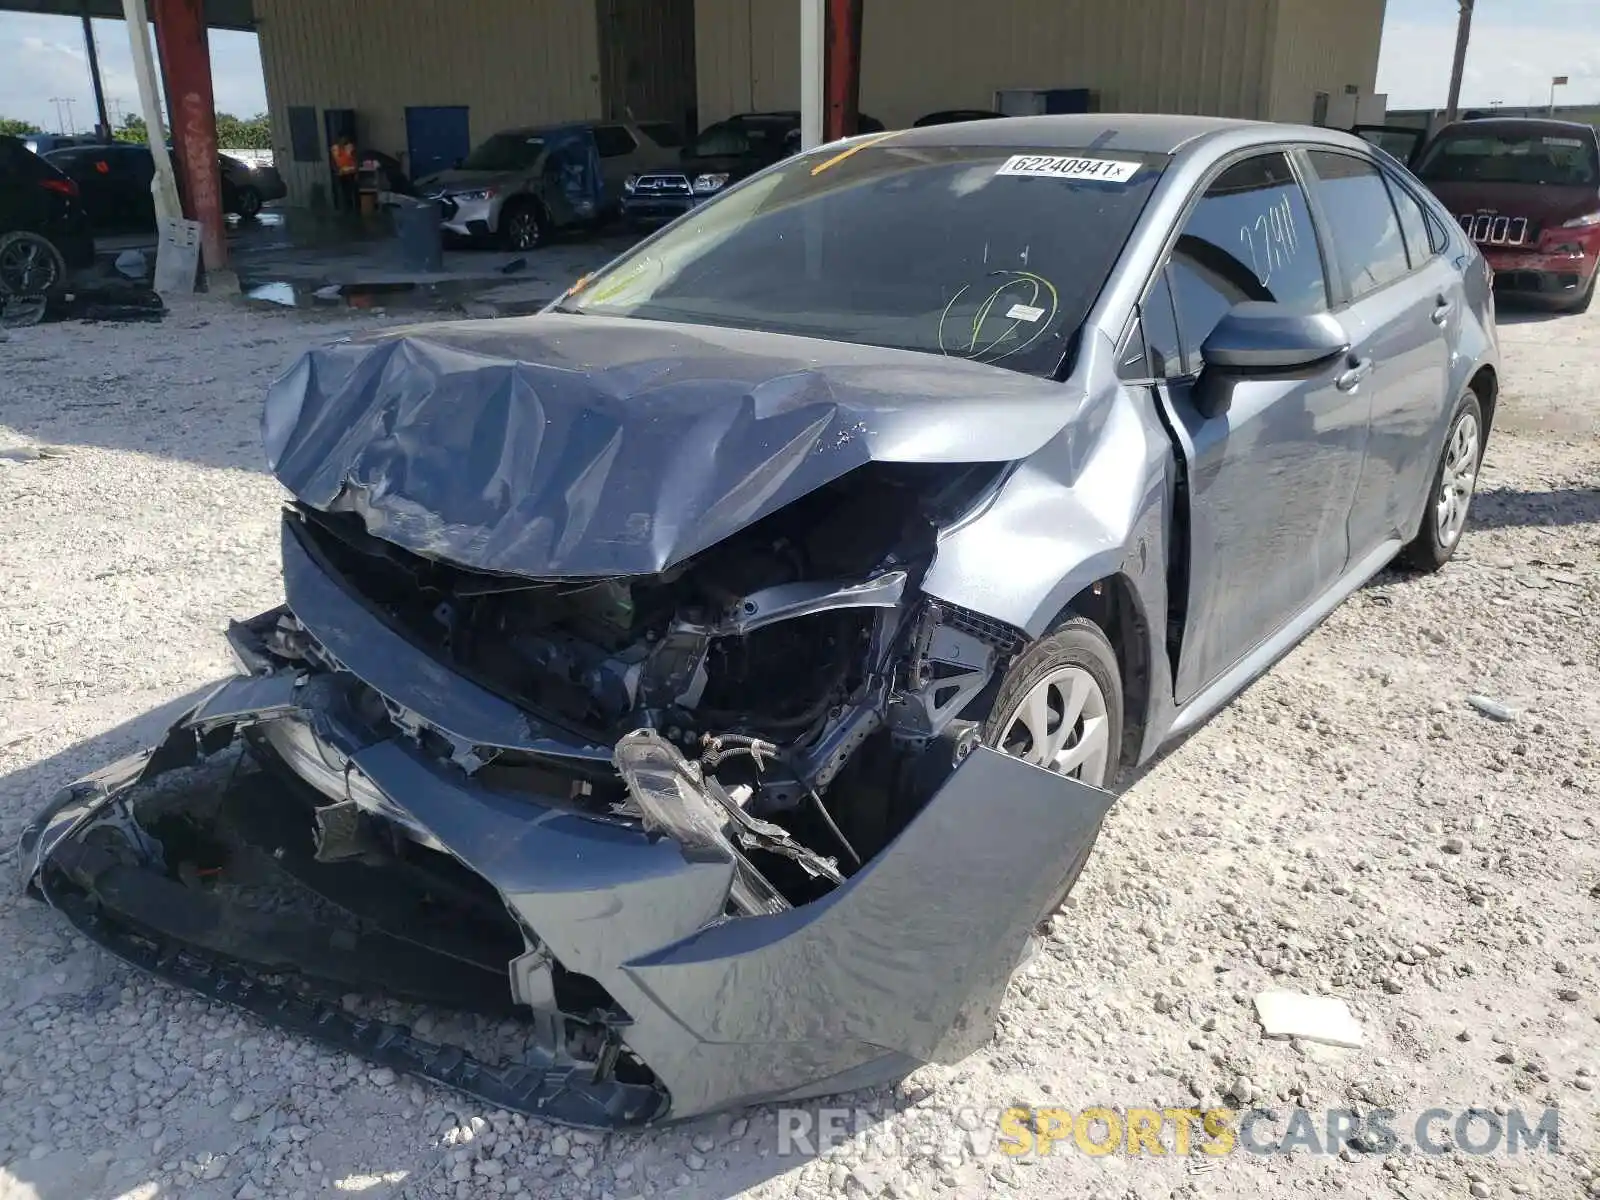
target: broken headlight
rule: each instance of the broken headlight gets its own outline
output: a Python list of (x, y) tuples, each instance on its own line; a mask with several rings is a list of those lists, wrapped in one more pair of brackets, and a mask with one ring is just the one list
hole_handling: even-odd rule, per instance
[(730, 895), (735, 906), (746, 915), (781, 912), (791, 906), (733, 844), (726, 832), (729, 819), (727, 808), (710, 794), (722, 785), (707, 777), (661, 736), (646, 728), (624, 736), (615, 746), (612, 758), (647, 829), (660, 832), (678, 842), (688, 860), (732, 863), (735, 873)]

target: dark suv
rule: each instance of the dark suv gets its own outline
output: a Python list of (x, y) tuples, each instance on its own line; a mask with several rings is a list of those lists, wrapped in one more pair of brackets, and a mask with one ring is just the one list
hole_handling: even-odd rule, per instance
[[(800, 112), (792, 111), (741, 113), (709, 126), (680, 151), (680, 164), (673, 168), (647, 171), (626, 179), (621, 213), (630, 224), (640, 227), (668, 222), (741, 180), (800, 150)], [(882, 132), (883, 124), (862, 113), (858, 118), (858, 133)]]
[(1459, 122), (1445, 127), (1416, 156), (1412, 171), (1444, 202), (1493, 267), (1497, 290), (1552, 298), (1578, 311), (1587, 308), (1595, 290), (1600, 252), (1600, 137), (1591, 125), (1543, 119), (1493, 118)]
[(94, 246), (88, 217), (79, 200), (79, 189), (72, 180), (37, 156), (18, 138), (0, 135), (0, 297), (50, 295), (63, 289), (71, 271), (93, 266)]

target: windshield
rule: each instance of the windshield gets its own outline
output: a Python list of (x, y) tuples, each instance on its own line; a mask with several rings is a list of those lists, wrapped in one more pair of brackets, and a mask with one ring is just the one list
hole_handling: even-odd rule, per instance
[(1600, 169), (1592, 137), (1531, 133), (1496, 133), (1466, 130), (1441, 136), (1424, 152), (1415, 173), (1426, 182), (1525, 184), (1549, 186), (1593, 186), (1600, 181)]
[(797, 128), (796, 124), (776, 121), (734, 118), (711, 126), (701, 132), (683, 152), (684, 158), (736, 157), (751, 153), (769, 152), (775, 155), (782, 144), (785, 135), (791, 127)]
[(461, 169), (472, 171), (508, 171), (529, 169), (535, 164), (544, 146), (543, 139), (520, 133), (500, 133), (492, 136), (473, 150), (462, 162)]
[(1052, 149), (1035, 153), (995, 147), (898, 147), (867, 142), (841, 152), (826, 148), (787, 161), (739, 186), (622, 258), (564, 301), (559, 310), (754, 329), (963, 357), (1037, 374), (1052, 374), (1101, 288), (1167, 161), (1166, 156)]

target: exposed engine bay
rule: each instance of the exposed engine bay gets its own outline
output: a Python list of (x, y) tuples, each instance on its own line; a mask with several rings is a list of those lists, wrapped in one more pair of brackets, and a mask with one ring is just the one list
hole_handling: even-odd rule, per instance
[[(813, 898), (815, 880), (838, 882), (895, 834), (941, 777), (925, 762), (930, 741), (948, 739), (938, 756), (947, 773), (976, 739), (986, 690), (1025, 639), (1019, 631), (919, 598), (916, 584), (932, 556), (937, 529), (964, 510), (999, 474), (996, 467), (873, 466), (853, 473), (662, 574), (637, 578), (538, 581), (468, 570), (410, 553), (367, 533), (357, 513), (293, 507), (306, 546), (332, 574), (408, 640), (460, 674), (584, 744), (611, 744), (632, 731), (651, 729), (717, 774), (750, 820), (787, 825), (814, 853), (786, 841), (773, 868), (786, 877), (803, 868), (788, 890), (796, 901)], [(472, 768), (499, 786), (545, 788), (564, 760), (478, 746)], [(580, 767), (574, 772), (591, 809), (618, 812), (627, 804), (620, 778)], [(772, 838), (750, 829), (749, 842), (764, 850)], [(275, 644), (293, 646), (292, 629)]]

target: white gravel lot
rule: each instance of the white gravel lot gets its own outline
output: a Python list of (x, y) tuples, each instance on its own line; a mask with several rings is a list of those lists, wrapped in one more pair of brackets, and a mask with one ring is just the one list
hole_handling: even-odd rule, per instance
[[(88, 946), (42, 904), (0, 897), (0, 1198), (564, 1195), (609, 1200), (638, 1196), (1181, 1197), (1600, 1195), (1595, 1093), (1600, 1052), (1600, 310), (1589, 316), (1504, 321), (1506, 387), (1470, 530), (1456, 562), (1432, 579), (1381, 576), (1252, 689), (1126, 791), (1054, 936), (1013, 985), (997, 1042), (959, 1065), (922, 1071), (894, 1093), (839, 1101), (872, 1111), (870, 1135), (824, 1157), (781, 1152), (777, 1113), (759, 1110), (645, 1135), (599, 1138), (479, 1110), (461, 1097), (394, 1077), (141, 977)], [(162, 724), (150, 711), (226, 672), (223, 623), (277, 603), (277, 484), (262, 470), (256, 419), (265, 383), (307, 344), (391, 317), (321, 318), (196, 301), (158, 326), (64, 325), (15, 331), (0, 346), (0, 870), (24, 819), (66, 781), (131, 750)], [(1066, 1143), (1048, 1156), (1017, 1159), (999, 1151), (990, 1110), (1012, 1104), (1168, 1107), (1226, 1102), (1288, 1107), (1394, 1109), (1402, 1141), (1423, 1109), (1560, 1110), (1560, 1148), (1519, 1153), (1091, 1156)], [(1352, 1051), (1262, 1041), (1249, 1000), (1268, 985), (1342, 996), (1365, 1026), (1366, 1046)], [(1514, 707), (1516, 720), (1492, 721), (1466, 703), (1476, 693)]]

